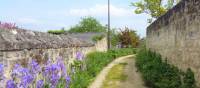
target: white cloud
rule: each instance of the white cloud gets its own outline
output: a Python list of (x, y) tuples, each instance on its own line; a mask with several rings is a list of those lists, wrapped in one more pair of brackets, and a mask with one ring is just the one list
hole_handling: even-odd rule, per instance
[[(107, 10), (108, 6), (106, 5), (96, 5), (90, 8), (86, 8), (74, 9), (70, 9), (68, 14), (74, 16), (107, 16)], [(132, 11), (129, 9), (124, 8), (115, 6), (114, 5), (110, 5), (111, 15), (112, 16), (118, 17), (127, 16), (133, 15)]]

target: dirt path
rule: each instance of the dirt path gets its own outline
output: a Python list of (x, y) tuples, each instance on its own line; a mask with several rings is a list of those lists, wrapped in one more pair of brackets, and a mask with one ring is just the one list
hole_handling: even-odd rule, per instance
[(127, 66), (126, 64), (123, 71), (123, 75), (124, 73), (127, 77), (125, 81), (120, 81), (118, 82), (118, 86), (115, 88), (147, 88), (142, 84), (144, 84), (139, 73), (135, 70), (137, 70), (135, 66), (135, 64), (134, 55), (128, 55), (130, 56), (121, 57), (117, 59), (112, 62), (106, 67), (102, 70), (95, 80), (89, 87), (90, 88), (103, 88), (103, 84), (105, 80), (107, 75), (113, 66), (117, 65), (121, 63), (127, 63)]
[(137, 68), (135, 66), (135, 60), (132, 56), (131, 58), (126, 58), (123, 60), (129, 64), (125, 67), (124, 71), (124, 75), (125, 74), (128, 76), (126, 81), (121, 83), (120, 87), (118, 88), (146, 88), (144, 85), (144, 83), (139, 72), (137, 72)]

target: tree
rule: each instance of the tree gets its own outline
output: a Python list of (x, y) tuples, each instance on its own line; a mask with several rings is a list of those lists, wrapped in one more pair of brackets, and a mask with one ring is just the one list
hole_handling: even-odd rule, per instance
[(86, 17), (84, 18), (79, 22), (80, 23), (71, 28), (68, 32), (73, 33), (77, 33), (92, 32), (106, 32), (106, 28), (104, 25), (103, 27), (101, 23), (100, 25), (100, 22), (96, 19), (92, 17)]
[(111, 39), (111, 43), (112, 47), (116, 47), (119, 43), (119, 31), (118, 33), (116, 28), (112, 28), (114, 29), (111, 29), (110, 33)]
[(139, 37), (136, 33), (136, 31), (130, 29), (126, 27), (125, 26), (125, 30), (121, 30), (121, 33), (119, 35), (119, 40), (121, 43), (122, 48), (133, 47), (137, 47), (139, 43)]
[(145, 13), (150, 15), (151, 17), (152, 18), (148, 19), (148, 22), (151, 23), (153, 19), (157, 19), (159, 17), (164, 14), (170, 9), (177, 3), (181, 0), (141, 0), (141, 1), (133, 3), (131, 3), (133, 7), (134, 5), (136, 8), (135, 12), (136, 14), (140, 14)]

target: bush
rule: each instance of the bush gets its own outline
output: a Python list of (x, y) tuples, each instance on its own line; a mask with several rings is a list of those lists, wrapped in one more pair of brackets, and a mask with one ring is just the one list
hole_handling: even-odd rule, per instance
[(106, 36), (104, 35), (97, 35), (92, 37), (92, 41), (96, 42), (101, 40)]
[(185, 73), (180, 70), (176, 67), (167, 63), (167, 60), (163, 61), (162, 60), (161, 55), (158, 54), (153, 52), (143, 49), (141, 50), (140, 50), (136, 57), (136, 66), (140, 72), (141, 72), (146, 85), (151, 88), (195, 88), (195, 86), (194, 73), (190, 70), (189, 70)]
[(182, 88), (195, 88), (196, 87), (195, 82), (194, 74), (191, 69), (187, 69), (186, 73), (184, 75), (184, 80), (183, 78), (184, 85), (183, 83), (184, 87)]
[(112, 50), (105, 52), (97, 52), (89, 53), (86, 57), (85, 63), (86, 65), (86, 70), (77, 72), (72, 76), (72, 80), (70, 88), (87, 88), (88, 86), (94, 79), (103, 68), (111, 62), (117, 57), (128, 55), (136, 53), (136, 49), (128, 48), (130, 49), (122, 49)]
[(64, 34), (66, 31), (62, 29), (60, 30), (48, 30), (48, 33), (57, 35)]

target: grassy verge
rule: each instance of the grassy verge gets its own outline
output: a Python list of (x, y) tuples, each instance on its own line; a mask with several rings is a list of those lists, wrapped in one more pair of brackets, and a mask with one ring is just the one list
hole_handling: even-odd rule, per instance
[(87, 55), (85, 62), (86, 66), (86, 70), (82, 71), (79, 71), (75, 73), (72, 77), (72, 79), (71, 83), (70, 88), (87, 88), (92, 81), (94, 80), (97, 75), (105, 66), (111, 62), (117, 57), (133, 54), (137, 53), (136, 52), (136, 49), (129, 48), (127, 49), (122, 49), (112, 50), (105, 52), (94, 52)]
[(146, 85), (151, 88), (195, 88), (195, 84), (194, 73), (189, 69), (185, 72), (182, 71), (176, 67), (172, 65), (168, 64), (167, 59), (166, 61), (162, 61), (161, 55), (158, 54), (153, 52), (143, 49), (139, 51), (136, 57), (136, 66), (140, 72), (141, 72)]
[(121, 81), (125, 81), (127, 79), (127, 75), (124, 74), (123, 71), (125, 67), (127, 64), (128, 63), (121, 63), (119, 64), (118, 64), (112, 67), (110, 71), (109, 71), (107, 76), (106, 77), (105, 82), (104, 80), (103, 87), (101, 88), (118, 88), (119, 86), (119, 82)]

